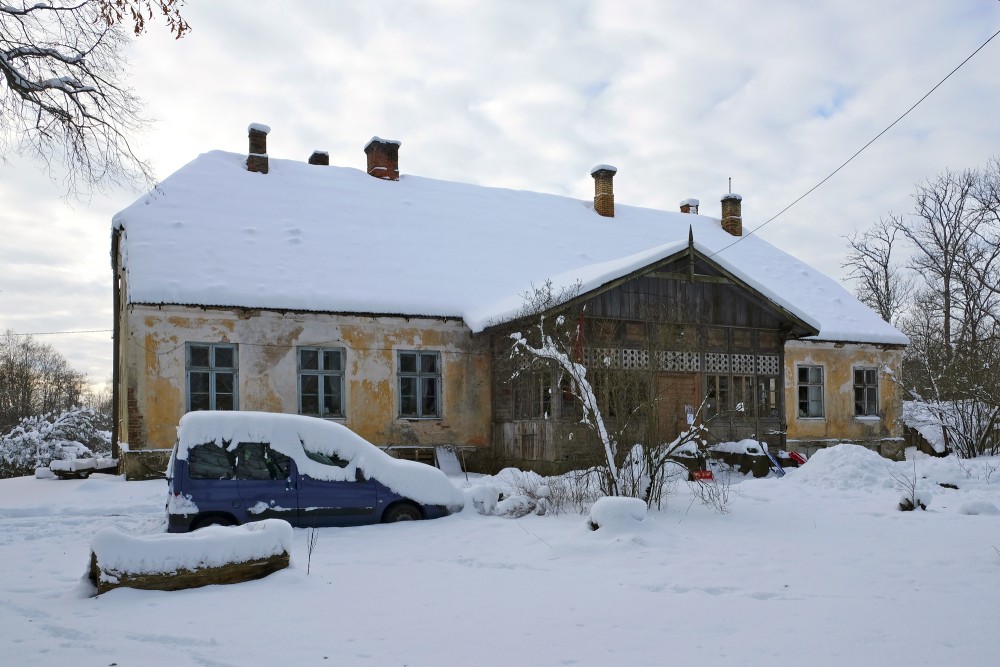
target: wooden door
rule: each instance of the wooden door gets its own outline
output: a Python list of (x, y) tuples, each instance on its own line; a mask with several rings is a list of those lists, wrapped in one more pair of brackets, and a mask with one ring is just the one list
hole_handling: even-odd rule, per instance
[(656, 375), (656, 389), (657, 393), (656, 408), (659, 441), (669, 442), (676, 438), (681, 432), (689, 429), (688, 415), (694, 415), (700, 405), (700, 376), (696, 373), (685, 373), (663, 372)]

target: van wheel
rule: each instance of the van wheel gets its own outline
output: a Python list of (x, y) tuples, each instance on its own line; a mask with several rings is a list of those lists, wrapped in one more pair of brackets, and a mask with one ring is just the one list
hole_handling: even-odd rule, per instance
[(237, 523), (230, 517), (216, 515), (202, 518), (193, 523), (191, 530), (193, 531), (210, 525), (231, 526), (235, 525)]
[(390, 508), (383, 517), (383, 522), (387, 523), (405, 521), (413, 521), (422, 519), (422, 514), (419, 509), (413, 505), (406, 503), (401, 503)]

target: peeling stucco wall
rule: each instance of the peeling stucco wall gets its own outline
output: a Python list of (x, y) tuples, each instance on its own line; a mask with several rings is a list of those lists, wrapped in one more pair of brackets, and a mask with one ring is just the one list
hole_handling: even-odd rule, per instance
[[(901, 371), (903, 352), (902, 347), (867, 344), (797, 341), (789, 341), (785, 347), (785, 394), (787, 421), (787, 439), (790, 448), (810, 449), (820, 445), (849, 441), (870, 445), (891, 456), (896, 446), (901, 446), (902, 426), (900, 419), (902, 406)], [(804, 418), (798, 416), (798, 398), (797, 367), (803, 365), (823, 366), (824, 371), (824, 418)], [(854, 413), (854, 387), (853, 370), (860, 367), (876, 368), (878, 372), (878, 417), (856, 417)]]
[[(352, 316), (318, 313), (284, 313), (265, 310), (129, 305), (124, 313), (122, 333), (122, 395), (130, 389), (137, 407), (123, 412), (122, 433), (142, 433), (132, 448), (171, 448), (175, 437), (175, 428), (186, 407), (186, 343), (231, 343), (238, 346), (238, 409), (296, 413), (298, 408), (296, 347), (304, 346), (340, 347), (345, 351), (345, 418), (337, 420), (376, 444), (456, 444), (486, 446), (490, 441), (490, 361), (485, 340), (473, 336), (462, 321), (451, 319)], [(397, 417), (396, 351), (401, 350), (439, 351), (441, 355), (441, 418), (416, 420)]]

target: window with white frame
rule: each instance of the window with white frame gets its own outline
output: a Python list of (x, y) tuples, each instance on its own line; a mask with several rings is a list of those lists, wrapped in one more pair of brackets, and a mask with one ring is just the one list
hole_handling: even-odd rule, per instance
[(854, 394), (855, 416), (878, 417), (878, 381), (876, 368), (854, 368)]
[(212, 410), (238, 410), (237, 380), (238, 360), (236, 344), (217, 344), (187, 343), (186, 350), (187, 391), (187, 411)]
[(822, 366), (797, 366), (798, 392), (798, 418), (824, 418), (824, 370)]
[(398, 411), (400, 417), (419, 418), (437, 418), (441, 416), (441, 385), (440, 352), (399, 351), (397, 359), (398, 393)]
[(298, 351), (299, 414), (328, 418), (345, 417), (344, 400), (344, 352), (342, 348), (300, 347)]

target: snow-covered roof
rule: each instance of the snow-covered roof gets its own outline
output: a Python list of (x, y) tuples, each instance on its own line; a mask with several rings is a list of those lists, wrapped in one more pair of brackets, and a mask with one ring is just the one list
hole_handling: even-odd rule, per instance
[(114, 217), (114, 226), (124, 230), (122, 249), (130, 303), (171, 304), (459, 317), (475, 332), (517, 314), (524, 305), (524, 293), (551, 280), (555, 288), (579, 284), (584, 292), (685, 249), (691, 225), (697, 250), (820, 332), (817, 339), (905, 345), (907, 339), (833, 280), (754, 235), (736, 244), (714, 218), (616, 204), (614, 218), (596, 215), (592, 201), (402, 175), (398, 181), (378, 179), (356, 169), (270, 158), (268, 175), (246, 171), (246, 155), (215, 151), (199, 156)]

